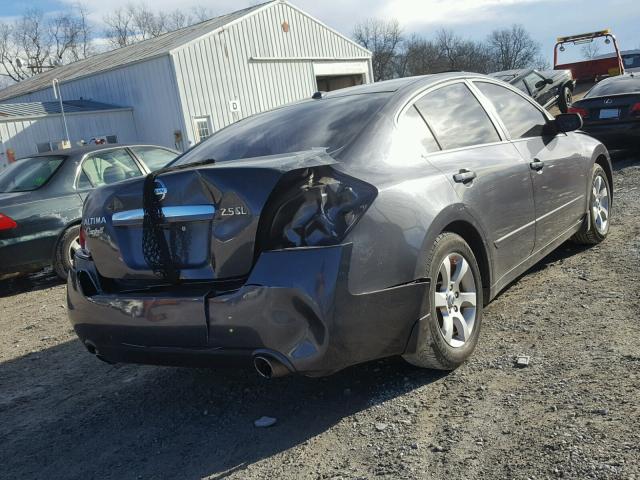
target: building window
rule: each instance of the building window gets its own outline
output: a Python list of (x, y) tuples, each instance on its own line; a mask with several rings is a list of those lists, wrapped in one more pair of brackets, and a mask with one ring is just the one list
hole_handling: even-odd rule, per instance
[(43, 142), (41, 143), (37, 143), (36, 145), (38, 154), (39, 153), (43, 153), (47, 152), (52, 151), (52, 147), (50, 142)]
[(194, 118), (194, 123), (196, 138), (196, 142), (198, 143), (202, 141), (211, 135), (210, 121), (208, 116), (206, 117), (200, 117)]
[(118, 143), (117, 136), (115, 135), (107, 135), (106, 138), (107, 143), (110, 144), (116, 144)]

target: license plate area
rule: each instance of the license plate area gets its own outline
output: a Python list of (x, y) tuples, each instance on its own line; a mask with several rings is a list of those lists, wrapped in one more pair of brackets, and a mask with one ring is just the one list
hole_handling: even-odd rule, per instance
[[(186, 206), (173, 206), (163, 207), (164, 222), (161, 226), (168, 246), (173, 255), (176, 267), (182, 269), (194, 269), (203, 267), (210, 263), (211, 257), (211, 237), (212, 223), (215, 213), (215, 207), (211, 205), (190, 205)], [(143, 243), (144, 237), (144, 212), (140, 209), (113, 213), (112, 221), (122, 258), (129, 268), (137, 270), (149, 270), (149, 265), (145, 258)], [(154, 252), (146, 252), (152, 255)]]
[[(173, 254), (176, 267), (182, 269), (189, 269), (200, 268), (210, 263), (211, 239), (211, 222), (203, 221), (196, 222), (174, 222), (161, 226), (168, 246)], [(129, 268), (137, 270), (148, 270), (149, 266), (145, 258), (143, 243), (144, 234), (142, 225), (133, 225), (125, 227), (116, 227), (115, 231), (119, 248), (123, 259)]]
[(620, 109), (601, 109), (599, 114), (599, 118), (602, 119), (615, 119), (619, 118), (620, 114)]

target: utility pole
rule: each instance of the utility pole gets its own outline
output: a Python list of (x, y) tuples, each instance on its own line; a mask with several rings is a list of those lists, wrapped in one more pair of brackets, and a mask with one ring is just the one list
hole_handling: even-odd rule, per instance
[(62, 96), (60, 91), (59, 82), (57, 78), (52, 79), (52, 85), (55, 98), (59, 100), (60, 107), (62, 119), (66, 137), (66, 148), (70, 148), (71, 144), (65, 115)]

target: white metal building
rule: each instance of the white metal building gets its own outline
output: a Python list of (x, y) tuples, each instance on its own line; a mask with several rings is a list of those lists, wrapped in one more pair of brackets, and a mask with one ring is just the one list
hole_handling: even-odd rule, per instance
[[(33, 153), (61, 149), (66, 136), (59, 101), (51, 102), (15, 103), (0, 104), (0, 168), (16, 158)], [(75, 133), (75, 139), (87, 142), (123, 143), (132, 142), (137, 138), (132, 108), (113, 105), (90, 101), (63, 101), (68, 130)]]
[[(46, 72), (0, 91), (0, 103), (53, 101), (52, 79), (58, 78), (63, 100), (86, 99), (109, 104), (131, 106), (135, 127), (136, 141), (184, 149), (215, 131), (244, 117), (311, 96), (316, 90), (328, 90), (372, 81), (371, 52), (284, 0), (273, 0), (126, 47), (108, 52)], [(70, 127), (71, 142), (75, 143), (81, 135)]]

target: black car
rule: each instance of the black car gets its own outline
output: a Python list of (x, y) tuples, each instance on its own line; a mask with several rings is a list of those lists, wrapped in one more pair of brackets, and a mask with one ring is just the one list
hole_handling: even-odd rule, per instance
[(312, 376), (323, 375), (360, 362), (397, 355), (420, 367), (455, 369), (473, 352), (480, 334), (483, 306), (520, 275), (568, 238), (591, 245), (604, 241), (610, 229), (611, 167), (607, 151), (600, 142), (578, 131), (582, 121), (577, 114), (551, 115), (517, 88), (485, 75), (455, 72), (392, 80), (315, 95), (308, 100), (247, 118), (214, 133), (160, 172), (95, 189), (85, 200), (83, 211), (83, 245), (77, 252), (67, 283), (68, 314), (79, 338), (90, 352), (107, 361), (181, 365), (226, 364), (237, 358), (253, 359), (258, 372), (267, 377), (296, 372)]
[(169, 149), (147, 145), (94, 145), (33, 155), (19, 160), (0, 171), (0, 279), (18, 274), (30, 273), (52, 265), (59, 276), (65, 278), (75, 251), (79, 246), (79, 238), (82, 204), (87, 194), (96, 187), (143, 175), (163, 167), (176, 157), (177, 153)]
[(557, 105), (561, 112), (567, 113), (572, 103), (572, 99), (575, 83), (570, 70), (560, 70), (540, 71), (533, 69), (518, 69), (497, 72), (490, 74), (495, 78), (505, 81), (511, 84), (533, 98), (541, 105), (547, 109)]
[(640, 148), (640, 74), (633, 73), (604, 79), (590, 89), (580, 101), (575, 102), (571, 108), (571, 112), (579, 114), (583, 117), (583, 130), (601, 141), (610, 149)]

